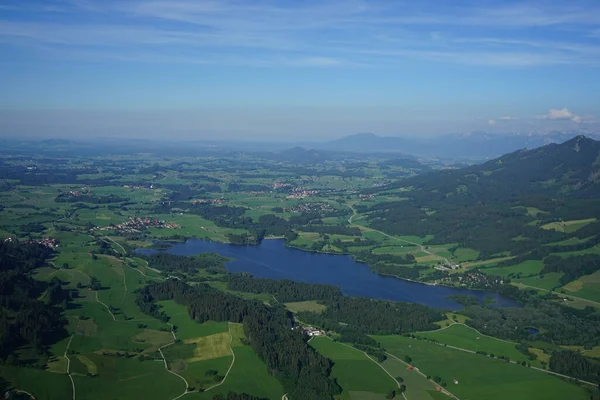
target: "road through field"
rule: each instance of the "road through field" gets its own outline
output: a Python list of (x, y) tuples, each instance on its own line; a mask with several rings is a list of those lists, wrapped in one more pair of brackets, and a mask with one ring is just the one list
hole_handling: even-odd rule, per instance
[(357, 227), (360, 229), (367, 231), (376, 232), (391, 239), (416, 246), (420, 248), (420, 250), (429, 255), (436, 257), (442, 261), (446, 264), (450, 264), (450, 261), (446, 258), (438, 255), (426, 249), (426, 247), (421, 244), (409, 241), (410, 240), (403, 239), (372, 228), (360, 225), (354, 224), (352, 222), (353, 218), (357, 215), (355, 208), (351, 205), (347, 206), (352, 210), (353, 214), (349, 217), (348, 221), (353, 227)]

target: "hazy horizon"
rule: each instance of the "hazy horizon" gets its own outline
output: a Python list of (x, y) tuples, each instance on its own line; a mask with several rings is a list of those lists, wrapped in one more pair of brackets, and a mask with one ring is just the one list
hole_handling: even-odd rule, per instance
[(556, 1), (463, 1), (441, 4), (431, 1), (405, 4), (376, 1), (230, 1), (56, 0), (19, 2), (0, 0), (0, 87), (0, 136), (51, 138), (138, 137), (195, 140), (208, 139), (298, 141), (325, 141), (360, 132), (372, 132), (382, 136), (429, 137), (451, 133), (483, 132), (548, 132), (553, 130), (600, 131), (600, 82), (597, 78), (600, 61), (600, 3), (590, 0), (567, 3)]

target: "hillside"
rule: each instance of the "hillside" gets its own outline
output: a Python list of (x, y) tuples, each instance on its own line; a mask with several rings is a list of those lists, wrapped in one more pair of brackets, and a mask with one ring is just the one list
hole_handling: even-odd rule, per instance
[[(540, 260), (540, 267), (532, 276), (555, 271), (555, 282), (548, 287), (559, 287), (581, 276), (594, 273), (598, 268), (592, 266), (573, 274), (564, 274), (565, 264), (580, 266), (586, 262), (575, 257), (591, 254), (594, 258), (600, 238), (600, 186), (598, 181), (600, 174), (600, 142), (581, 136), (560, 144), (552, 144), (532, 150), (520, 150), (482, 164), (455, 170), (433, 172), (399, 181), (385, 187), (372, 189), (367, 192), (376, 198), (396, 194), (399, 201), (389, 201), (357, 206), (359, 212), (364, 213), (370, 227), (394, 235), (434, 236), (427, 244), (455, 244), (454, 248), (465, 247), (478, 250), (480, 260), (518, 257), (504, 264), (517, 263), (513, 260)], [(556, 253), (568, 257), (560, 267), (549, 267), (551, 259)]]

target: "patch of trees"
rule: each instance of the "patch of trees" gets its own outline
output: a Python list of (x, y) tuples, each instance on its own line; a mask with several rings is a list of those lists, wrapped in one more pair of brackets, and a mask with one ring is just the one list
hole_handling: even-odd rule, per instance
[(257, 184), (244, 184), (236, 182), (228, 184), (228, 191), (231, 192), (269, 192), (272, 188), (269, 186)]
[(298, 398), (312, 400), (330, 400), (334, 394), (339, 394), (341, 390), (334, 381), (329, 378), (332, 364), (329, 360), (321, 356), (308, 345), (300, 332), (290, 329), (293, 325), (293, 320), (289, 312), (280, 306), (269, 307), (258, 301), (247, 301), (237, 296), (222, 292), (203, 284), (192, 287), (182, 282), (172, 280), (165, 282), (147, 286), (138, 292), (136, 302), (145, 313), (159, 317), (164, 321), (168, 320), (157, 305), (156, 301), (170, 299), (187, 306), (190, 317), (200, 323), (210, 320), (243, 323), (245, 334), (250, 344), (276, 378), (280, 381), (291, 398)]
[(561, 284), (563, 285), (585, 275), (591, 274), (599, 270), (600, 270), (600, 255), (586, 254), (564, 258), (556, 256), (547, 257), (544, 261), (544, 267), (540, 273), (541, 274), (552, 272), (561, 272), (565, 274), (560, 279)]
[(600, 344), (600, 322), (594, 318), (594, 314), (572, 311), (567, 307), (563, 307), (541, 299), (532, 298), (528, 299), (528, 304), (522, 308), (506, 308), (500, 307), (486, 308), (478, 306), (468, 306), (461, 313), (471, 318), (465, 323), (488, 335), (514, 341), (523, 341), (531, 338), (531, 334), (528, 328), (534, 326), (541, 331), (535, 335), (536, 340), (545, 340), (559, 344), (568, 345), (583, 345), (594, 346)]
[(340, 289), (334, 285), (315, 284), (296, 282), (289, 280), (279, 280), (256, 278), (249, 274), (245, 273), (237, 273), (235, 274), (230, 274), (228, 278), (228, 288), (232, 290), (253, 293), (269, 293), (275, 296), (281, 302), (291, 302), (311, 300), (331, 300), (336, 299), (342, 295)]
[(57, 202), (66, 202), (73, 203), (82, 202), (94, 204), (107, 204), (114, 203), (125, 202), (129, 199), (112, 194), (104, 196), (98, 196), (91, 194), (84, 194), (74, 195), (67, 192), (62, 192), (64, 193), (59, 193), (55, 200)]
[(399, 334), (405, 332), (430, 330), (439, 328), (432, 322), (444, 319), (440, 311), (419, 304), (391, 302), (364, 298), (341, 296), (334, 300), (325, 302), (326, 310), (318, 314), (311, 312), (301, 312), (297, 314), (299, 319), (310, 323), (317, 322), (316, 317), (350, 325), (362, 332), (370, 334)]
[(17, 359), (12, 353), (21, 345), (30, 345), (40, 352), (66, 335), (64, 327), (66, 322), (61, 315), (62, 307), (68, 298), (68, 292), (63, 291), (57, 279), (47, 283), (40, 282), (31, 278), (30, 273), (33, 269), (43, 266), (46, 258), (52, 254), (51, 250), (46, 247), (35, 244), (21, 244), (17, 242), (1, 242), (0, 243), (0, 358), (6, 358), (8, 363), (16, 363)]
[(144, 257), (149, 265), (164, 272), (171, 272), (194, 273), (200, 270), (204, 270), (213, 274), (225, 272), (225, 263), (229, 260), (217, 253), (203, 253), (196, 256), (186, 256), (176, 255), (165, 252), (160, 252)]
[(301, 231), (310, 232), (316, 232), (322, 234), (332, 235), (333, 234), (349, 236), (361, 236), (362, 234), (359, 228), (355, 227), (351, 227), (343, 225), (308, 225), (304, 226), (297, 226), (296, 229)]
[(594, 360), (587, 358), (576, 352), (566, 350), (562, 351), (554, 352), (551, 356), (549, 364), (550, 369), (555, 372), (573, 377), (590, 382), (600, 384), (600, 363), (598, 360)]
[(457, 294), (453, 295), (447, 296), (447, 299), (449, 299), (465, 306), (469, 306), (478, 305), (481, 303), (477, 297), (471, 295), (461, 294)]

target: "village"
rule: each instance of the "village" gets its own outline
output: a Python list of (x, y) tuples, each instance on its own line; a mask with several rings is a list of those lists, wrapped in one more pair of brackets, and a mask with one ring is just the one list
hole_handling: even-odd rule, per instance
[[(50, 248), (55, 248), (59, 246), (57, 240), (53, 238), (43, 238), (41, 239), (20, 241), (20, 243), (25, 244), (37, 244)], [(7, 237), (9, 238), (4, 239), (4, 242), (10, 243), (14, 241), (16, 241), (11, 237)]]
[(96, 227), (91, 230), (100, 231), (108, 231), (115, 230), (121, 233), (132, 233), (147, 229), (151, 227), (162, 229), (174, 229), (179, 228), (178, 224), (168, 222), (154, 218), (146, 217), (142, 218), (138, 217), (129, 217), (129, 220), (120, 224), (112, 225), (105, 227)]

